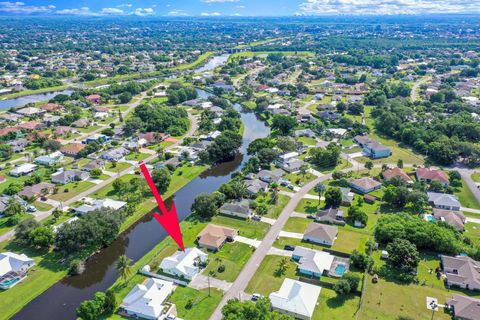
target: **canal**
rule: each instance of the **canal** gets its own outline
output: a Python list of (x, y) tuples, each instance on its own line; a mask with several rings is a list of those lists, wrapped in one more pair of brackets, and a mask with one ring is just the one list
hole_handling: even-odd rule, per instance
[(16, 98), (0, 100), (0, 110), (7, 109), (13, 107), (23, 106), (29, 103), (34, 103), (43, 101), (47, 101), (53, 98), (59, 94), (63, 94), (70, 95), (74, 90), (64, 90), (62, 91), (58, 91), (39, 94), (34, 94)]
[[(146, 215), (118, 237), (111, 245), (92, 257), (86, 264), (86, 270), (83, 274), (72, 277), (66, 277), (32, 301), (12, 318), (21, 320), (30, 319), (50, 320), (57, 319), (75, 319), (75, 310), (82, 301), (92, 298), (97, 291), (104, 291), (112, 285), (118, 277), (115, 267), (116, 261), (123, 253), (136, 262), (167, 236), (166, 232), (159, 225), (150, 214)], [(232, 160), (213, 167), (205, 171), (176, 193), (169, 201), (174, 200), (180, 220), (182, 220), (190, 214), (190, 208), (196, 196), (203, 192), (210, 193), (218, 189), (220, 185), (230, 180), (231, 174), (239, 170), (244, 162), (249, 158), (246, 151), (249, 143), (255, 139), (266, 137), (271, 130), (251, 112), (244, 109), (239, 105), (234, 106), (241, 114), (241, 118), (245, 128), (241, 147), (236, 157)], [(199, 89), (199, 96), (206, 99), (210, 94)]]

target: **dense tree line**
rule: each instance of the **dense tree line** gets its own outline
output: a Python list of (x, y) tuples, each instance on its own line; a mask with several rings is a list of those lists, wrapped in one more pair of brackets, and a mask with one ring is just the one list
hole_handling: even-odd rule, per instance
[(174, 136), (179, 136), (185, 134), (189, 127), (190, 123), (189, 124), (188, 114), (184, 109), (165, 106), (155, 103), (146, 103), (140, 105), (135, 109), (133, 117), (125, 122), (124, 130), (127, 135), (131, 135), (138, 131), (143, 132), (161, 132), (168, 133)]

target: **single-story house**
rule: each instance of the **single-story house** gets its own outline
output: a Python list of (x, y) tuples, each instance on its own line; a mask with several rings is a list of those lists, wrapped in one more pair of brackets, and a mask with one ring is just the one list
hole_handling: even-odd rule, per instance
[(47, 155), (42, 155), (35, 158), (34, 161), (37, 164), (48, 166), (59, 163), (62, 161), (64, 156), (62, 152), (58, 151), (57, 151)]
[(388, 169), (383, 172), (382, 173), (383, 178), (388, 181), (394, 178), (398, 178), (408, 184), (413, 184), (414, 182), (412, 178), (408, 175), (401, 169), (397, 167), (393, 167), (395, 168)]
[(24, 254), (18, 254), (10, 252), (0, 253), (0, 288), (5, 290), (10, 288), (14, 286), (26, 277), (28, 269), (35, 265), (35, 261)]
[(102, 101), (102, 97), (100, 95), (96, 94), (90, 94), (92, 95), (85, 96), (85, 99), (91, 103), (94, 104), (100, 104)]
[(13, 141), (8, 141), (6, 144), (11, 146), (13, 152), (22, 152), (24, 151), (26, 146), (28, 146), (29, 142), (27, 139), (21, 138), (20, 139), (12, 140)]
[(358, 191), (362, 193), (369, 193), (376, 190), (381, 188), (382, 184), (379, 182), (369, 177), (364, 177), (357, 179), (353, 179), (349, 181), (351, 187)]
[(137, 284), (128, 294), (121, 303), (119, 313), (133, 318), (150, 319), (160, 319), (165, 308), (164, 303), (174, 290), (173, 282), (163, 280), (155, 278), (148, 278), (141, 284)]
[(23, 122), (17, 125), (18, 128), (22, 129), (27, 131), (40, 130), (44, 127), (44, 124), (41, 123), (36, 121), (26, 121), (28, 122)]
[(295, 132), (295, 136), (298, 137), (304, 137), (315, 138), (316, 136), (315, 132), (313, 130), (309, 129), (302, 129), (300, 130), (296, 130)]
[(290, 173), (299, 171), (301, 168), (305, 163), (303, 160), (297, 159), (292, 159), (285, 162), (277, 162), (277, 165), (282, 169)]
[(359, 146), (363, 147), (364, 145), (373, 141), (371, 138), (366, 135), (358, 135), (353, 138), (353, 139)]
[(15, 110), (16, 113), (21, 115), (24, 116), (33, 116), (41, 114), (47, 112), (43, 110), (35, 107), (26, 107), (24, 108), (23, 108)]
[(330, 128), (332, 129), (327, 129), (327, 130), (332, 136), (340, 138), (344, 137), (348, 130), (343, 128)]
[(69, 143), (71, 144), (63, 145), (60, 150), (63, 154), (64, 154), (68, 156), (75, 157), (79, 155), (77, 154), (87, 146), (85, 144), (77, 143)]
[(342, 205), (345, 206), (351, 206), (353, 202), (354, 198), (354, 193), (350, 191), (352, 190), (350, 188), (340, 187), (338, 188), (340, 189), (342, 196)]
[(338, 228), (334, 226), (326, 225), (314, 222), (311, 222), (308, 226), (304, 234), (303, 239), (305, 241), (310, 242), (332, 246), (335, 240), (338, 233)]
[(457, 211), (459, 211), (461, 206), (457, 196), (450, 194), (431, 192), (427, 192), (428, 200), (429, 204), (434, 207), (436, 208)]
[(169, 134), (154, 132), (148, 132), (146, 133), (142, 133), (138, 134), (138, 138), (141, 139), (145, 139), (149, 144), (158, 143), (165, 140), (166, 139), (171, 136)]
[(363, 153), (367, 156), (373, 159), (377, 159), (391, 156), (392, 154), (392, 150), (379, 142), (375, 140), (372, 140), (372, 141), (363, 145)]
[(96, 142), (103, 143), (111, 139), (107, 136), (103, 134), (93, 134), (82, 141), (83, 144), (89, 144), (93, 142)]
[(54, 191), (55, 185), (53, 184), (44, 182), (40, 182), (40, 183), (30, 186), (26, 186), (23, 190), (18, 193), (18, 196), (22, 196), (28, 198), (34, 197), (32, 196), (38, 197), (44, 194), (49, 194)]
[(161, 270), (165, 273), (176, 277), (183, 278), (188, 280), (192, 280), (196, 275), (200, 273), (199, 262), (206, 262), (209, 255), (196, 248), (188, 248), (184, 251), (177, 251), (173, 256), (167, 257), (163, 259), (160, 265)]
[(253, 212), (250, 208), (250, 204), (249, 200), (245, 199), (241, 199), (243, 200), (239, 200), (230, 202), (223, 204), (220, 208), (220, 213), (226, 215), (238, 217), (245, 219), (249, 219), (252, 216)]
[(79, 170), (62, 170), (51, 175), (51, 179), (53, 183), (60, 184), (67, 184), (71, 182), (77, 181), (81, 181), (85, 180), (89, 178), (89, 174), (87, 172)]
[(311, 319), (313, 315), (321, 289), (322, 287), (311, 284), (295, 280), (289, 278), (285, 278), (280, 289), (276, 292), (272, 292), (269, 296), (272, 305), (272, 309), (288, 315), (290, 315), (298, 319), (307, 320)]
[(278, 183), (278, 182), (283, 175), (285, 173), (280, 169), (276, 169), (272, 171), (268, 170), (261, 170), (261, 171), (257, 173), (257, 178), (267, 183)]
[(319, 278), (326, 272), (328, 273), (332, 265), (334, 260), (334, 256), (329, 253), (325, 251), (321, 251), (307, 248), (300, 246), (296, 246), (292, 254), (292, 259), (299, 264), (298, 269), (299, 273), (314, 277)]
[(22, 164), (17, 166), (13, 169), (9, 171), (9, 173), (11, 176), (18, 177), (30, 174), (30, 173), (34, 172), (37, 167), (37, 165), (29, 163), (24, 163)]
[[(1, 195), (3, 196), (0, 196), (0, 215), (4, 214), (6, 210), (8, 207), (9, 202), (12, 196), (5, 195)], [(16, 195), (14, 196), (13, 196), (22, 206), (26, 208), (28, 205), (28, 203), (22, 199), (22, 198), (17, 195)]]
[(320, 222), (324, 222), (339, 225), (345, 225), (344, 216), (344, 212), (341, 210), (337, 208), (325, 208), (327, 209), (322, 209), (318, 210), (315, 217), (315, 221)]
[(82, 170), (90, 172), (90, 171), (94, 169), (98, 169), (103, 170), (105, 165), (105, 161), (98, 159), (94, 159), (87, 163), (82, 169)]
[(89, 120), (84, 118), (82, 118), (75, 121), (71, 124), (73, 127), (80, 128), (85, 128), (89, 126), (90, 124)]
[(254, 195), (260, 192), (261, 191), (266, 191), (268, 187), (268, 183), (265, 182), (258, 179), (251, 180), (247, 179), (243, 181), (247, 187), (247, 193), (250, 195)]
[(108, 151), (101, 155), (101, 158), (108, 161), (118, 161), (124, 158), (124, 156), (128, 155), (131, 152), (127, 150), (128, 149), (121, 147), (119, 147)]
[(47, 103), (41, 107), (41, 109), (47, 112), (52, 112), (59, 111), (63, 109), (63, 106), (55, 103)]
[(434, 208), (432, 213), (435, 218), (440, 221), (446, 222), (448, 224), (461, 231), (464, 231), (465, 229), (466, 218), (462, 211), (456, 211), (441, 209)]
[(465, 289), (472, 290), (480, 290), (480, 262), (476, 261), (469, 257), (465, 256), (456, 256), (456, 257), (441, 255), (441, 263), (442, 269), (446, 276), (446, 282), (448, 286), (458, 286)]
[(418, 168), (416, 171), (416, 176), (419, 181), (424, 181), (428, 183), (430, 183), (433, 181), (437, 181), (441, 183), (444, 187), (448, 187), (449, 185), (449, 179), (446, 173), (440, 170), (425, 168)]
[(217, 251), (223, 246), (225, 242), (229, 241), (233, 241), (238, 234), (238, 230), (213, 224), (208, 224), (200, 233), (197, 237), (198, 245), (213, 251)]
[(324, 112), (319, 112), (317, 113), (318, 117), (319, 117), (324, 120), (329, 121), (334, 121), (338, 120), (341, 116), (340, 114), (330, 111), (322, 111)]
[(451, 311), (454, 319), (463, 320), (480, 320), (480, 300), (472, 297), (461, 295), (456, 294), (451, 298), (446, 301), (446, 309)]
[(94, 200), (93, 202), (89, 203), (85, 203), (79, 207), (75, 209), (76, 213), (82, 215), (95, 210), (108, 208), (111, 209), (115, 210), (119, 210), (126, 206), (128, 202), (114, 200), (107, 198), (106, 199), (98, 200)]

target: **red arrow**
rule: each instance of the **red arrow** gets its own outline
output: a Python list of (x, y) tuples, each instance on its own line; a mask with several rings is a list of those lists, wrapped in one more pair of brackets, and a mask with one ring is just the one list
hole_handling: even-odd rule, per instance
[(156, 220), (160, 223), (183, 251), (185, 250), (179, 224), (175, 204), (173, 201), (171, 206), (170, 213), (167, 209), (151, 177), (149, 172), (144, 163), (140, 162), (140, 168), (151, 190), (161, 212), (161, 214), (158, 214), (152, 211), (152, 214)]

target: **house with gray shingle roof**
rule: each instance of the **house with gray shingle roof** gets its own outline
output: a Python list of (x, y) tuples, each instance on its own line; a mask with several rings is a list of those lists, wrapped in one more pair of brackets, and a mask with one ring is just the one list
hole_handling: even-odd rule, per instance
[(458, 286), (465, 289), (474, 290), (480, 290), (480, 262), (476, 261), (469, 257), (465, 256), (456, 256), (456, 257), (441, 255), (441, 261), (442, 269), (446, 276), (446, 282), (448, 286)]
[(313, 222), (308, 225), (307, 229), (304, 234), (303, 239), (305, 241), (310, 242), (327, 245), (329, 246), (333, 245), (335, 239), (338, 233), (338, 227), (326, 225)]
[(461, 295), (454, 294), (452, 298), (448, 299), (446, 303), (446, 308), (451, 311), (455, 319), (470, 320), (480, 320), (480, 300), (475, 298)]
[(249, 205), (249, 200), (245, 199), (241, 199), (243, 200), (239, 200), (223, 204), (220, 208), (220, 213), (226, 215), (238, 217), (245, 219), (247, 219), (251, 217), (253, 213)]
[(450, 210), (459, 211), (461, 206), (457, 196), (450, 194), (431, 192), (427, 192), (428, 200), (429, 204), (436, 208)]

